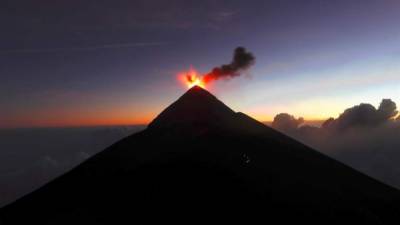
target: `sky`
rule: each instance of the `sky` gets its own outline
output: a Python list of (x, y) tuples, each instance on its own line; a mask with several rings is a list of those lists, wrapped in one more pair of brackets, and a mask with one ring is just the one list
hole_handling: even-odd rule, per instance
[(193, 67), (201, 73), (206, 73), (216, 66), (230, 62), (233, 51), (237, 46), (244, 46), (256, 56), (256, 63), (245, 75), (233, 79), (216, 81), (206, 88), (236, 111), (241, 111), (261, 121), (270, 121), (278, 113), (285, 112), (312, 120), (338, 116), (344, 109), (363, 102), (377, 106), (383, 98), (389, 98), (400, 104), (400, 13), (400, 2), (395, 0), (339, 0), (335, 1), (293, 0), (228, 1), (210, 0), (199, 1), (187, 0), (145, 0), (105, 1), (43, 0), (39, 1), (7, 0), (1, 2), (0, 13), (0, 128), (21, 127), (71, 126), (133, 124), (146, 124), (188, 89), (178, 81), (177, 74)]

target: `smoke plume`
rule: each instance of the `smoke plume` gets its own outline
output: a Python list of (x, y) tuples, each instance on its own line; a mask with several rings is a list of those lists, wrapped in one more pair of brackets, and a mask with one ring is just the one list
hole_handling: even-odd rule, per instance
[(255, 63), (255, 58), (252, 53), (248, 52), (244, 47), (237, 47), (234, 52), (233, 58), (231, 63), (229, 64), (222, 65), (219, 67), (214, 68), (213, 70), (205, 75), (204, 75), (203, 79), (206, 83), (210, 81), (215, 80), (222, 78), (229, 78), (241, 75), (241, 73)]

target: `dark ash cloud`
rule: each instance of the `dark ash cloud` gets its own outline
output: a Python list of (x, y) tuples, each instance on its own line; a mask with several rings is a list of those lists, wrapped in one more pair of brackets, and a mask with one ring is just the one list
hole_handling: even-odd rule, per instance
[(242, 72), (246, 70), (255, 63), (255, 58), (252, 53), (247, 51), (244, 47), (237, 47), (234, 52), (233, 58), (231, 63), (230, 64), (226, 64), (219, 67), (214, 68), (213, 70), (205, 75), (204, 75), (203, 79), (206, 83), (213, 80), (217, 80), (223, 78), (230, 78), (234, 77), (239, 76), (243, 73)]

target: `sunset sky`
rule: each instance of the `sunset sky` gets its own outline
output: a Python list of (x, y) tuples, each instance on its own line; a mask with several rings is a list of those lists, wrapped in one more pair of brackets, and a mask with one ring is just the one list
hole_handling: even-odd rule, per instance
[(344, 109), (363, 102), (377, 106), (382, 98), (390, 98), (400, 105), (400, 0), (354, 0), (322, 1), (318, 0), (240, 1), (196, 0), (90, 1), (44, 0), (40, 1), (6, 0), (0, 9), (0, 127), (76, 126), (89, 125), (145, 124), (185, 92), (186, 88), (177, 78), (177, 74), (188, 69), (192, 66), (202, 73), (231, 60), (233, 51), (238, 46), (244, 46), (256, 56), (256, 64), (243, 76), (228, 80), (218, 80), (206, 88), (236, 111), (241, 111), (262, 121), (269, 121), (278, 113), (285, 112), (308, 119), (325, 119), (331, 116), (337, 117)]

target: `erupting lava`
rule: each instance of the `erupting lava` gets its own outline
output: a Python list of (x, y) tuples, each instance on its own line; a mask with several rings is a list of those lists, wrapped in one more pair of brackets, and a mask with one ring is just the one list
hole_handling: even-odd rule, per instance
[(194, 86), (198, 86), (203, 88), (211, 82), (216, 80), (223, 79), (228, 79), (240, 76), (255, 63), (255, 58), (252, 53), (247, 51), (244, 47), (237, 47), (234, 51), (233, 57), (231, 62), (214, 68), (206, 74), (200, 75), (192, 68), (187, 72), (179, 73), (179, 79), (189, 88)]
[(205, 88), (206, 84), (203, 79), (203, 77), (199, 75), (197, 71), (192, 68), (189, 71), (181, 73), (179, 76), (179, 77), (183, 82), (189, 89), (193, 87), (194, 86), (198, 86), (202, 88)]

